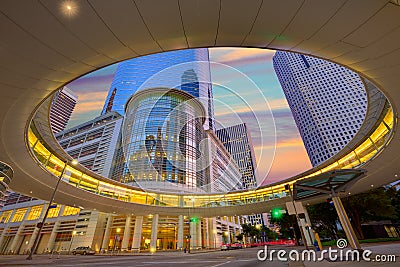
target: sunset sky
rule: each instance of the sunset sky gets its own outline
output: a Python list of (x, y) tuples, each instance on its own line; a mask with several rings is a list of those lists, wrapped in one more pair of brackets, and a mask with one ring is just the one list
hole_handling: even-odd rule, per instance
[[(284, 95), (276, 76), (272, 64), (272, 58), (275, 52), (270, 50), (243, 48), (210, 48), (211, 73), (213, 86), (216, 125), (230, 126), (242, 122), (246, 122), (251, 132), (253, 143), (258, 165), (258, 180), (260, 184), (272, 183), (294, 175), (311, 168), (311, 165)], [(78, 103), (67, 127), (71, 127), (93, 118), (100, 114), (117, 66), (113, 65), (82, 77), (66, 86), (78, 95)]]

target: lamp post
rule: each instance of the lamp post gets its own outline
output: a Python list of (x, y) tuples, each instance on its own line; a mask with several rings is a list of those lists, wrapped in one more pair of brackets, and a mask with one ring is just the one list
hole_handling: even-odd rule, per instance
[[(38, 232), (36, 236), (33, 244), (29, 254), (26, 260), (32, 260), (32, 256), (36, 250), (37, 248), (40, 237), (43, 227), (48, 215), (49, 211), (52, 207), (51, 206), (53, 202), (60, 182), (65, 172), (67, 165), (68, 161), (66, 161), (62, 170), (59, 176), (55, 187), (53, 191), (47, 208), (43, 218), (41, 222), (40, 222), (36, 225), (38, 228)], [(78, 162), (74, 160), (70, 162), (72, 163), (70, 164), (76, 165)]]

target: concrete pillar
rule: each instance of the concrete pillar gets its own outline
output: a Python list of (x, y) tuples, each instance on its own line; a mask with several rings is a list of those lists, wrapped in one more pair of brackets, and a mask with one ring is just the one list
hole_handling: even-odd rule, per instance
[(20, 240), (21, 234), (22, 231), (25, 226), (22, 222), (18, 229), (10, 246), (10, 250), (11, 254), (15, 254), (16, 249), (18, 244)]
[[(20, 225), (12, 242), (10, 247), (10, 251), (12, 251), (12, 254), (15, 254), (16, 249), (17, 251), (17, 246), (20, 240), (21, 234), (22, 231), (25, 226), (25, 222), (29, 213), (31, 209), (31, 207), (28, 207), (26, 212), (25, 213)], [(12, 219), (11, 217), (10, 219)]]
[(183, 244), (184, 226), (184, 220), (183, 215), (179, 215), (178, 220), (178, 233), (177, 244), (177, 248), (178, 250), (182, 250), (183, 248)]
[(211, 248), (210, 237), (211, 234), (212, 236), (212, 232), (209, 231), (208, 222), (209, 222), (208, 218), (205, 218), (203, 221), (204, 225), (203, 230), (204, 228), (204, 245), (207, 249)]
[(233, 238), (232, 242), (235, 242), (236, 238), (236, 229), (237, 225), (236, 223), (235, 216), (233, 216), (232, 219), (233, 233)]
[(208, 241), (211, 248), (216, 248), (217, 246), (217, 235), (216, 222), (216, 218), (207, 218), (208, 237), (209, 241)]
[(48, 250), (51, 251), (54, 249), (56, 236), (57, 236), (57, 231), (60, 224), (60, 222), (61, 221), (57, 220), (54, 225), (48, 242), (47, 247)]
[[(35, 227), (30, 238), (28, 242), (28, 247), (27, 247), (29, 251), (31, 250), (35, 239), (36, 239), (37, 235), (38, 235), (39, 229), (38, 227)], [(40, 215), (37, 220), (38, 222), (42, 222), (45, 212), (47, 208), (48, 204), (44, 204)]]
[(306, 230), (308, 236), (310, 236), (310, 238), (312, 241), (312, 245), (314, 244), (315, 240), (315, 236), (313, 231), (311, 227), (312, 226), (311, 221), (308, 214), (307, 208), (303, 205), (303, 207), (305, 218), (305, 223), (308, 229), (305, 229), (305, 232)]
[(332, 191), (332, 199), (340, 221), (343, 229), (345, 232), (348, 241), (351, 248), (354, 249), (361, 249), (361, 247), (349, 220), (340, 198), (336, 195), (336, 193)]
[(121, 246), (121, 251), (127, 251), (128, 249), (129, 241), (131, 233), (131, 216), (127, 216), (124, 231), (124, 233)]
[(5, 225), (1, 235), (0, 236), (0, 248), (2, 248), (2, 244), (4, 240), (5, 234), (6, 233), (8, 228), (7, 225)]
[(152, 253), (156, 252), (157, 248), (157, 242), (158, 226), (158, 222), (159, 216), (158, 214), (154, 214), (152, 220), (151, 241), (150, 239), (150, 252)]
[(101, 247), (101, 251), (103, 251), (108, 250), (109, 242), (110, 238), (111, 226), (113, 220), (113, 216), (111, 215), (109, 215), (107, 219), (106, 229), (105, 230)]
[(191, 222), (189, 223), (190, 229), (190, 233), (189, 233), (191, 237), (190, 240), (190, 246), (192, 250), (194, 248), (197, 247), (197, 229), (196, 224), (195, 222)]
[(200, 217), (198, 221), (195, 225), (196, 225), (196, 228), (197, 244), (197, 248), (202, 248), (202, 220)]
[(136, 216), (134, 230), (132, 246), (132, 250), (136, 250), (139, 251), (140, 249), (142, 234), (143, 216)]

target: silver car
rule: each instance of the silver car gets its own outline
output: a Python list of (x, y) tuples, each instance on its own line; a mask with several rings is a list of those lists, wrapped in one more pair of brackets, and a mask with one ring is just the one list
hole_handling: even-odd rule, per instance
[(95, 253), (95, 251), (88, 246), (81, 246), (83, 247), (78, 247), (73, 250), (72, 249), (72, 254), (74, 255), (78, 254), (85, 255), (94, 255)]

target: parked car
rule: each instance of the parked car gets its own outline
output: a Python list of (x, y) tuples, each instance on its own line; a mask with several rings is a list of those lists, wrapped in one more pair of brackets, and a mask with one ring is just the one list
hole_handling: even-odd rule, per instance
[(227, 244), (222, 244), (221, 247), (221, 251), (228, 250), (230, 249), (230, 246)]
[(78, 247), (73, 250), (72, 249), (72, 254), (74, 255), (78, 254), (85, 255), (94, 255), (95, 253), (95, 251), (88, 246), (81, 246), (83, 247)]
[(244, 246), (240, 243), (233, 243), (232, 245), (231, 243), (230, 249), (242, 249), (243, 247)]

